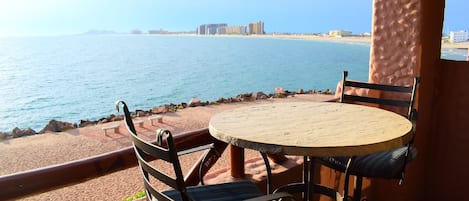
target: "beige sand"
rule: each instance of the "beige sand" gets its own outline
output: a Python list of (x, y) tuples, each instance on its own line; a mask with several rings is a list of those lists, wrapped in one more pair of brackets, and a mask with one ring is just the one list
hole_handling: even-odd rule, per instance
[[(371, 36), (360, 36), (338, 37), (333, 37), (325, 35), (325, 36), (316, 35), (298, 34), (276, 34), (254, 35), (209, 35), (209, 36), (193, 34), (141, 34), (137, 35), (133, 34), (124, 34), (127, 36), (182, 36), (205, 37), (246, 37), (265, 38), (280, 39), (303, 40), (307, 40), (326, 41), (330, 42), (351, 43), (371, 43)], [(446, 41), (442, 41), (442, 49), (469, 49), (469, 41), (465, 42), (454, 43), (450, 43)]]
[[(0, 165), (0, 175), (57, 164), (114, 150), (131, 145), (123, 122), (113, 122), (106, 125), (100, 125), (77, 129), (59, 133), (51, 133), (1, 141), (0, 150), (2, 161)], [(22, 200), (121, 200), (127, 196), (134, 194), (142, 189), (142, 182), (139, 170), (135, 167), (77, 184), (22, 198)], [(214, 105), (186, 109), (164, 115), (164, 122), (151, 127), (149, 120), (145, 117), (144, 128), (136, 128), (139, 132), (151, 137), (157, 127), (164, 127), (175, 133), (207, 127), (210, 117), (214, 114), (225, 110), (252, 104), (263, 104), (273, 102), (312, 101), (319, 101), (330, 100), (334, 96), (314, 94), (316, 95), (299, 95), (282, 99), (270, 99), (261, 101)], [(118, 123), (122, 125), (119, 133), (109, 132), (108, 137), (105, 137), (101, 127)], [(220, 161), (215, 165), (214, 170), (226, 168), (228, 164), (228, 158), (226, 150)], [(193, 158), (199, 156), (181, 157), (181, 164), (186, 168), (193, 162)], [(248, 151), (246, 158), (259, 157), (258, 152)], [(133, 111), (137, 108), (129, 108)]]

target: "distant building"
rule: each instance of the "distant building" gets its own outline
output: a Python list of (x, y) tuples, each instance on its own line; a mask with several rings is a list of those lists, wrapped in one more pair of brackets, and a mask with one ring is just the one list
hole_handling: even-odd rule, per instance
[(228, 26), (220, 28), (225, 32), (221, 33), (220, 30), (220, 34), (225, 34), (239, 35), (243, 35), (247, 34), (247, 27), (245, 26), (240, 25), (238, 26)]
[(228, 26), (226, 25), (228, 24), (203, 24), (198, 27), (197, 34), (202, 35), (209, 35), (220, 34), (217, 32), (221, 30), (219, 28)]
[(361, 35), (365, 36), (369, 36), (373, 35), (369, 32), (366, 32)]
[(452, 43), (463, 42), (468, 40), (468, 35), (467, 31), (459, 31), (457, 32), (450, 32), (449, 38), (449, 42)]
[(148, 33), (151, 34), (166, 34), (169, 32), (163, 29), (158, 29), (160, 30), (149, 30)]
[(197, 28), (196, 33), (199, 35), (205, 35), (205, 25), (199, 25)]
[(135, 29), (131, 31), (131, 34), (142, 34), (143, 32), (142, 31), (138, 29)]
[(216, 34), (226, 34), (226, 27), (228, 26), (220, 26), (222, 27), (217, 27)]
[(351, 36), (352, 34), (352, 32), (351, 31), (343, 30), (332, 30), (330, 31), (329, 32), (329, 36), (338, 37)]
[(264, 22), (260, 21), (258, 22), (254, 22), (249, 24), (249, 34), (265, 34), (264, 27)]

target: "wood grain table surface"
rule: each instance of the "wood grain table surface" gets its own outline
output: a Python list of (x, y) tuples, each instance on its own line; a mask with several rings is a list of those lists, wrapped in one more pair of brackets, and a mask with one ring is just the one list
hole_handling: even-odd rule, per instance
[(318, 156), (354, 156), (375, 153), (388, 150), (402, 146), (408, 143), (411, 138), (412, 123), (404, 117), (392, 112), (377, 108), (351, 104), (324, 102), (293, 102), (289, 103), (277, 103), (256, 105), (238, 108), (222, 112), (213, 116), (209, 123), (209, 130), (212, 136), (222, 141), (241, 147), (257, 150), (268, 153), (279, 153), (289, 155)]

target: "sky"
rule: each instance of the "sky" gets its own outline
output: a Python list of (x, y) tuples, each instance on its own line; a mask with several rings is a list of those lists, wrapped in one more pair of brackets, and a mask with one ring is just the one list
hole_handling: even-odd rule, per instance
[[(251, 22), (264, 21), (266, 32), (315, 33), (324, 33), (334, 29), (350, 30), (354, 33), (371, 32), (372, 0), (229, 0), (107, 0), (0, 0), (0, 36), (33, 35), (52, 35), (75, 34), (86, 32), (90, 30), (109, 30), (123, 33), (127, 33), (135, 29), (146, 31), (160, 28), (169, 31), (195, 31), (197, 26), (201, 24), (218, 23), (226, 23), (230, 25), (247, 25)], [(447, 0), (444, 31), (469, 30), (469, 5), (468, 0)]]

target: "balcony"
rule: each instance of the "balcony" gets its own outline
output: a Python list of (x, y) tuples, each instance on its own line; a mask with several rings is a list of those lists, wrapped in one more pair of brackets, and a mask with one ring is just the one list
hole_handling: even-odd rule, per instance
[[(445, 1), (432, 1), (414, 0), (390, 3), (385, 0), (373, 0), (373, 32), (371, 49), (370, 74), (370, 82), (390, 82), (399, 81), (399, 75), (410, 76), (417, 75), (421, 77), (421, 86), (417, 95), (419, 114), (417, 133), (415, 145), (419, 151), (418, 157), (408, 168), (406, 182), (403, 187), (398, 187), (395, 181), (379, 180), (372, 180), (365, 183), (364, 194), (375, 200), (466, 200), (465, 190), (469, 188), (467, 183), (469, 164), (464, 155), (469, 152), (469, 138), (466, 133), (469, 128), (467, 111), (469, 111), (469, 93), (467, 89), (469, 85), (469, 62), (440, 60), (441, 40)], [(39, 169), (34, 172), (24, 172), (13, 177), (3, 175), (0, 179), (1, 198), (14, 197), (38, 190), (50, 189), (59, 185), (60, 181), (77, 182), (69, 192), (64, 188), (54, 190), (62, 200), (72, 200), (72, 196), (86, 188), (103, 186), (101, 182), (95, 183), (91, 180), (83, 180), (83, 174), (87, 179), (110, 173), (103, 182), (107, 187), (118, 186), (127, 196), (142, 189), (140, 181), (134, 182), (128, 179), (116, 180), (116, 178), (139, 178), (138, 171), (130, 167), (128, 177), (121, 177), (119, 169), (134, 166), (133, 162), (114, 155), (100, 155), (102, 162), (81, 160), (76, 164), (66, 164), (65, 168), (69, 168), (69, 172), (57, 169)], [(339, 188), (341, 176), (321, 168), (320, 174), (321, 183)], [(102, 190), (90, 194), (98, 196), (106, 196), (113, 193)], [(219, 171), (227, 167), (228, 161), (220, 161), (221, 167), (213, 167)], [(263, 171), (259, 169), (260, 174), (246, 173), (254, 178), (262, 178)], [(230, 178), (226, 169), (219, 174), (219, 178)], [(116, 151), (118, 155), (130, 154), (125, 149)], [(282, 173), (278, 173), (274, 181), (283, 181)], [(396, 70), (390, 74), (382, 73), (390, 69)], [(294, 173), (296, 167), (288, 168)], [(45, 184), (59, 182), (49, 186)], [(290, 172), (285, 170), (285, 175)]]

